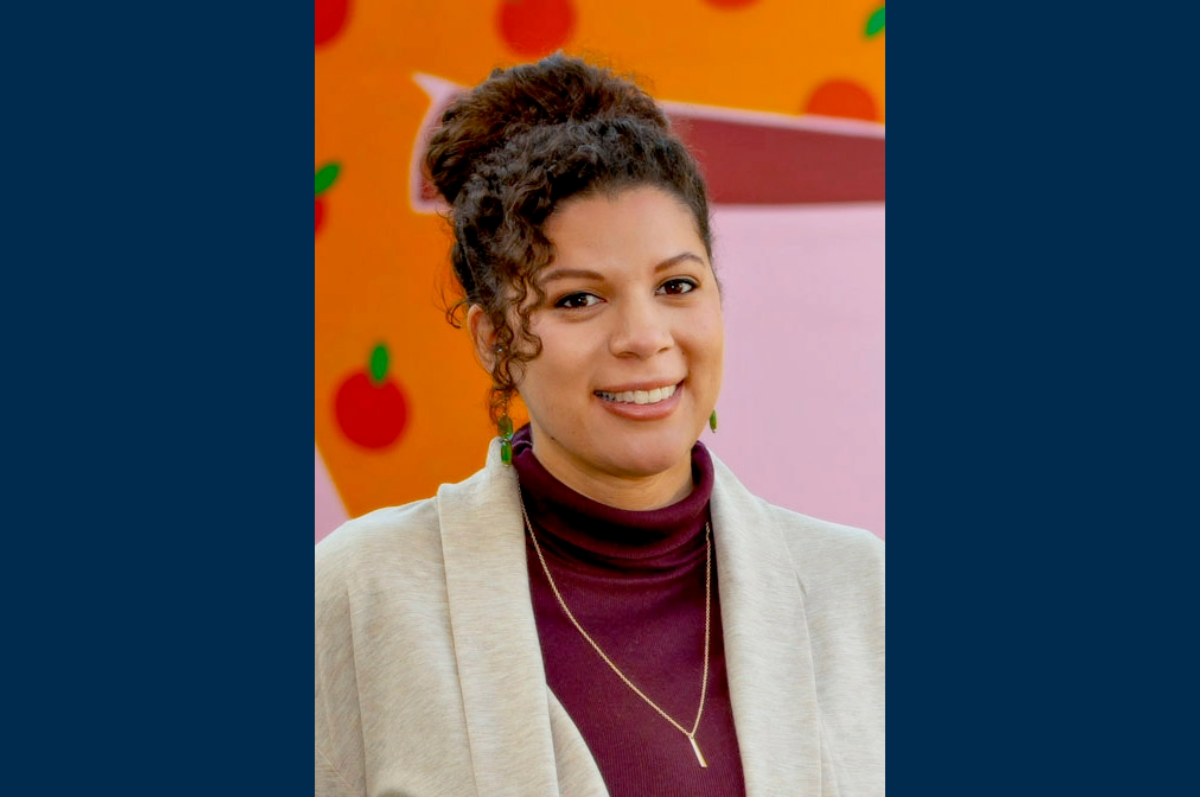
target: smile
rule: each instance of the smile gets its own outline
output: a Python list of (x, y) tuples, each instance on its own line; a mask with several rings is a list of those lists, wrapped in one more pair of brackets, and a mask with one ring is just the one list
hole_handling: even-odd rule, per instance
[(668, 399), (676, 393), (677, 385), (672, 384), (664, 387), (647, 390), (635, 390), (612, 393), (597, 390), (595, 394), (604, 400), (616, 403), (631, 403), (640, 405), (655, 404)]

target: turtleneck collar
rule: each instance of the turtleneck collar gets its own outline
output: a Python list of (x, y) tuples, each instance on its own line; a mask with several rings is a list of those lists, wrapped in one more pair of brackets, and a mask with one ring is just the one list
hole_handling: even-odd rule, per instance
[(611, 576), (614, 570), (660, 573), (694, 565), (698, 556), (703, 561), (705, 546), (704, 530), (713, 483), (712, 461), (705, 447), (697, 441), (691, 452), (694, 488), (690, 494), (675, 504), (649, 511), (624, 510), (599, 503), (569, 488), (547, 471), (534, 454), (531, 428), (526, 424), (513, 437), (513, 464), (516, 469), (526, 510), (544, 548), (573, 569)]

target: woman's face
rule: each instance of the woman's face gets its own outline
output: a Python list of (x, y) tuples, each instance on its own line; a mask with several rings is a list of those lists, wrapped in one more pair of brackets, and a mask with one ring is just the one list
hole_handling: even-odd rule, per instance
[(546, 468), (566, 484), (591, 497), (614, 504), (623, 495), (643, 495), (632, 503), (663, 505), (681, 497), (692, 487), (690, 453), (716, 404), (723, 373), (723, 319), (717, 282), (690, 210), (670, 193), (654, 187), (635, 187), (611, 196), (602, 194), (568, 201), (555, 210), (544, 229), (555, 250), (555, 260), (538, 276), (547, 300), (532, 313), (531, 329), (543, 342), (543, 352), (525, 367), (517, 385), (530, 414), (535, 453)]

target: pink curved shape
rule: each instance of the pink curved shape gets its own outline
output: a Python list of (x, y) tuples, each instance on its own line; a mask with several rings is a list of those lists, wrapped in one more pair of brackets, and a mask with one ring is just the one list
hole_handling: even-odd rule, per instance
[(348, 515), (325, 466), (319, 451), (315, 447), (315, 541), (318, 542), (348, 519)]

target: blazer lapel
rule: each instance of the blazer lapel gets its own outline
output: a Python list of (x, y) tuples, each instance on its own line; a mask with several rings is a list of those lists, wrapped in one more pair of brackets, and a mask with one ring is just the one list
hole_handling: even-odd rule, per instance
[(817, 700), (811, 648), (800, 581), (782, 533), (760, 499), (754, 497), (714, 455), (715, 482), (711, 502), (729, 687), (748, 797), (771, 795), (820, 795), (822, 787), (820, 737)]
[(477, 791), (481, 797), (559, 795), (545, 677), (527, 575), (525, 544), (515, 475), (500, 463), (498, 442), (492, 442), (485, 471), (460, 484), (443, 486), (437, 491), (451, 624)]

